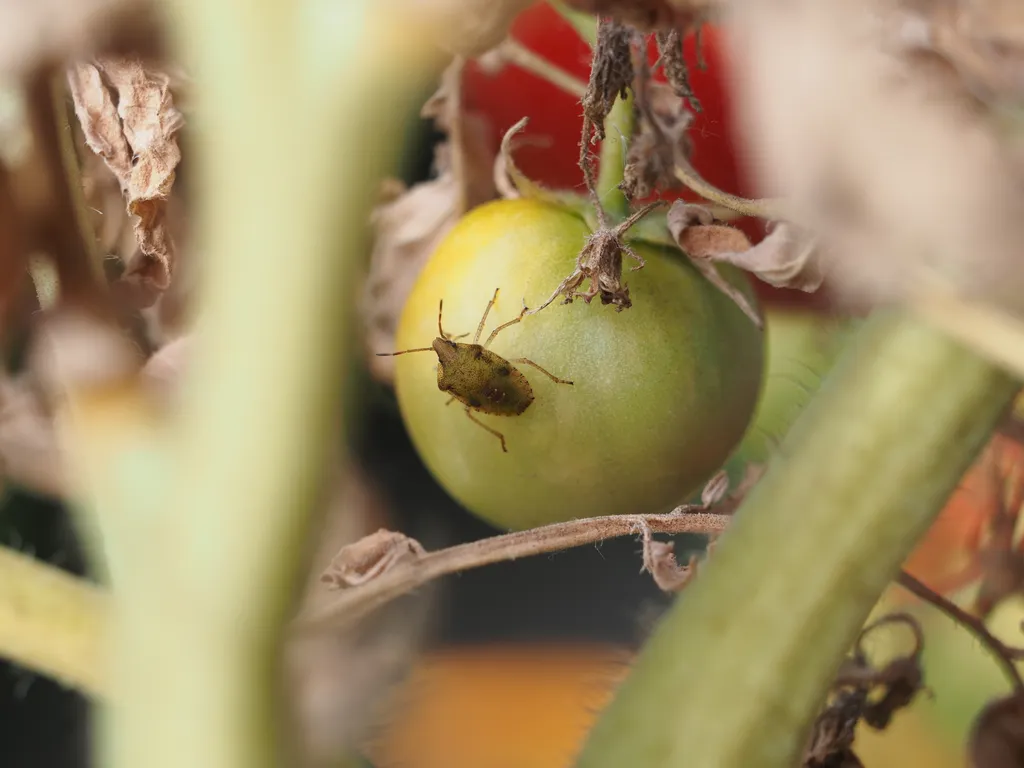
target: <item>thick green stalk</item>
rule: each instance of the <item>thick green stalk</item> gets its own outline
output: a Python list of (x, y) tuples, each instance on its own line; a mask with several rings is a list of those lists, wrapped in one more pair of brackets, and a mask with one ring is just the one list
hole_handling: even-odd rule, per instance
[(106, 463), (116, 470), (95, 503), (116, 508), (107, 516), (123, 568), (114, 578), (118, 601), (111, 661), (114, 695), (105, 730), (105, 762), (121, 768), (267, 768), (288, 763), (280, 663), (283, 629), (304, 576), (302, 565), (333, 439), (337, 438), (353, 324), (355, 274), (367, 251), (367, 225), (375, 184), (394, 157), (409, 99), (422, 84), (419, 73), (434, 71), (415, 35), (385, 16), (388, 6), (360, 0), (332, 3), (273, 0), (257, 5), (238, 1), (179, 0), (170, 6), (176, 36), (195, 74), (196, 204), (193, 215), (203, 270), (199, 320), (178, 422), (160, 435), (165, 461), (131, 467), (132, 452)]
[(676, 602), (641, 653), (631, 673), (594, 728), (576, 768), (685, 768), (790, 768), (797, 764), (810, 726), (838, 666), (879, 596), (938, 512), (1013, 397), (1019, 384), (1000, 370), (918, 320), (898, 313), (871, 317), (784, 442), (773, 465), (742, 506), (700, 578)]

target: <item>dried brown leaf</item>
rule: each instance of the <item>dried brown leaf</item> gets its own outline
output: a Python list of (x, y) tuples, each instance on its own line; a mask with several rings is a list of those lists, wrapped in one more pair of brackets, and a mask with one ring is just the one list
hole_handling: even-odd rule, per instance
[(68, 80), (76, 114), (83, 131), (87, 146), (102, 159), (117, 180), (123, 193), (127, 195), (132, 171), (132, 152), (124, 135), (113, 94), (107, 87), (99, 67), (91, 63), (79, 63), (68, 69)]
[(599, 24), (596, 43), (588, 88), (581, 101), (585, 117), (593, 126), (597, 138), (603, 140), (605, 136), (604, 122), (617, 97), (625, 97), (634, 77), (632, 43), (635, 32), (627, 26), (609, 19), (602, 19)]
[(674, 542), (670, 541), (665, 542), (654, 540), (649, 529), (645, 529), (643, 541), (643, 569), (650, 573), (657, 586), (665, 592), (678, 592), (685, 588), (697, 575), (698, 559), (697, 555), (691, 555), (688, 563), (685, 567), (678, 564), (674, 552)]
[(720, 470), (707, 482), (702, 490), (701, 497), (701, 503), (705, 508), (710, 508), (717, 504), (725, 498), (729, 491), (730, 486), (730, 482), (728, 474), (725, 470)]
[(661, 64), (667, 80), (676, 96), (687, 101), (693, 110), (697, 112), (701, 112), (701, 104), (694, 93), (690, 80), (689, 67), (684, 58), (682, 46), (682, 33), (677, 27), (670, 30), (659, 31), (656, 36)]
[[(887, 728), (896, 712), (908, 706), (924, 688), (921, 658), (924, 642), (923, 632), (917, 620), (905, 613), (888, 614), (862, 630), (851, 657), (845, 660), (835, 679), (831, 698), (816, 719), (806, 746), (802, 766), (806, 768), (840, 768), (862, 765), (853, 749), (857, 725), (862, 722), (879, 731)], [(911, 651), (892, 660), (880, 668), (873, 665), (863, 647), (864, 638), (878, 627), (902, 623), (912, 631), (915, 643)]]
[(681, 185), (676, 173), (677, 165), (685, 161), (687, 165), (693, 148), (688, 133), (693, 115), (685, 109), (683, 102), (674, 92), (671, 86), (653, 81), (643, 53), (637, 57), (637, 76), (634, 86), (635, 94), (634, 105), (637, 116), (637, 127), (628, 149), (621, 190), (631, 199), (638, 198), (643, 199), (658, 191), (666, 192), (678, 189)]
[(169, 286), (175, 266), (175, 246), (167, 220), (167, 204), (181, 155), (176, 134), (185, 125), (182, 113), (175, 106), (168, 75), (136, 58), (106, 57), (93, 63), (74, 67), (69, 76), (76, 110), (89, 146), (102, 157), (117, 178), (125, 195), (127, 212), (135, 218), (132, 223), (140, 249), (128, 259), (120, 284), (138, 306), (150, 306)]
[(989, 702), (976, 719), (972, 727), (968, 747), (969, 765), (973, 768), (1024, 768), (1024, 698), (1019, 694)]
[(381, 575), (400, 563), (412, 561), (425, 554), (424, 548), (416, 541), (401, 533), (382, 528), (352, 544), (343, 547), (332, 560), (319, 579), (333, 589), (360, 585)]
[(749, 240), (741, 230), (727, 225), (710, 223), (714, 218), (706, 208), (676, 201), (668, 212), (667, 221), (670, 232), (682, 251), (690, 258), (691, 263), (720, 291), (734, 302), (758, 328), (763, 328), (764, 319), (747, 295), (721, 275), (716, 266), (716, 262), (725, 261), (736, 254), (748, 251), (751, 247)]

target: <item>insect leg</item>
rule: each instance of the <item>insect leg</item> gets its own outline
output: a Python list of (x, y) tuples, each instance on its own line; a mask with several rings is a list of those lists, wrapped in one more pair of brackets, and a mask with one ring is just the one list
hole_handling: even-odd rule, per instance
[(445, 406), (447, 406), (451, 404), (456, 398), (457, 397), (453, 396), (446, 401)]
[(474, 344), (478, 343), (486, 321), (486, 319), (497, 298), (500, 289), (496, 288), (492, 298), (488, 303), (485, 309), (475, 334), (473, 342)]
[(501, 443), (502, 451), (507, 453), (506, 443), (503, 435), (499, 432), (487, 426), (473, 415), (470, 408), (467, 405), (465, 412), (469, 419), (499, 439)]
[(559, 378), (555, 376), (545, 369), (531, 360), (524, 358), (518, 358), (514, 359), (511, 359), (510, 362), (528, 365), (538, 370), (543, 373), (556, 383), (573, 385), (572, 381)]
[(483, 345), (486, 349), (500, 331), (512, 325), (519, 323), (528, 312), (525, 302), (523, 308), (519, 316), (505, 323), (500, 325), (493, 330)]

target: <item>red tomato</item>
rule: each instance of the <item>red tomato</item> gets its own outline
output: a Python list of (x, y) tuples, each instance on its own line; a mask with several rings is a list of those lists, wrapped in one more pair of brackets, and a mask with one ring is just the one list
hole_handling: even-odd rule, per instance
[[(511, 64), (493, 76), (471, 63), (464, 77), (464, 98), (467, 109), (487, 115), (495, 131), (495, 141), (524, 116), (531, 120), (522, 137), (543, 145), (525, 144), (516, 150), (516, 163), (529, 177), (553, 188), (582, 188), (582, 174), (577, 164), (583, 112), (576, 98), (544, 80)], [(702, 48), (706, 69), (697, 67), (696, 38), (691, 34), (684, 40), (684, 55), (690, 67), (691, 83), (702, 106), (689, 132), (694, 146), (692, 163), (705, 179), (722, 190), (743, 196), (752, 193), (752, 183), (738, 162), (734, 141), (729, 128), (732, 124), (725, 53), (719, 28), (708, 25), (702, 29)], [(591, 52), (587, 45), (547, 2), (539, 2), (519, 16), (510, 32), (518, 42), (586, 82), (589, 76)], [(806, 294), (793, 291), (778, 291), (758, 282), (758, 291), (766, 302), (807, 305), (821, 303)], [(738, 223), (754, 243), (766, 234), (763, 221), (746, 219)], [(682, 194), (669, 194), (664, 197), (700, 200), (688, 190)], [(652, 63), (658, 54), (652, 39), (650, 50)]]

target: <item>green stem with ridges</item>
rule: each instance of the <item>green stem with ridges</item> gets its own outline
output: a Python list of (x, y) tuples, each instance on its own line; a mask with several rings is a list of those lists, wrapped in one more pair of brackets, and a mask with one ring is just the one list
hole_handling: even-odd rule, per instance
[(627, 679), (597, 722), (577, 763), (577, 768), (619, 768), (627, 764), (655, 768), (790, 768), (798, 763), (809, 729), (838, 667), (877, 600), (929, 526), (1007, 408), (1019, 386), (1010, 376), (919, 320), (902, 314), (884, 313), (866, 321), (821, 390), (787, 436), (767, 474), (749, 495), (700, 577), (673, 606), (639, 656)]
[(611, 227), (629, 216), (629, 203), (625, 195), (619, 187), (623, 180), (627, 153), (634, 129), (633, 98), (630, 92), (626, 98), (617, 97), (611, 110), (605, 120), (605, 138), (601, 144), (599, 159), (599, 170), (596, 189), (599, 200), (609, 219), (608, 223)]

